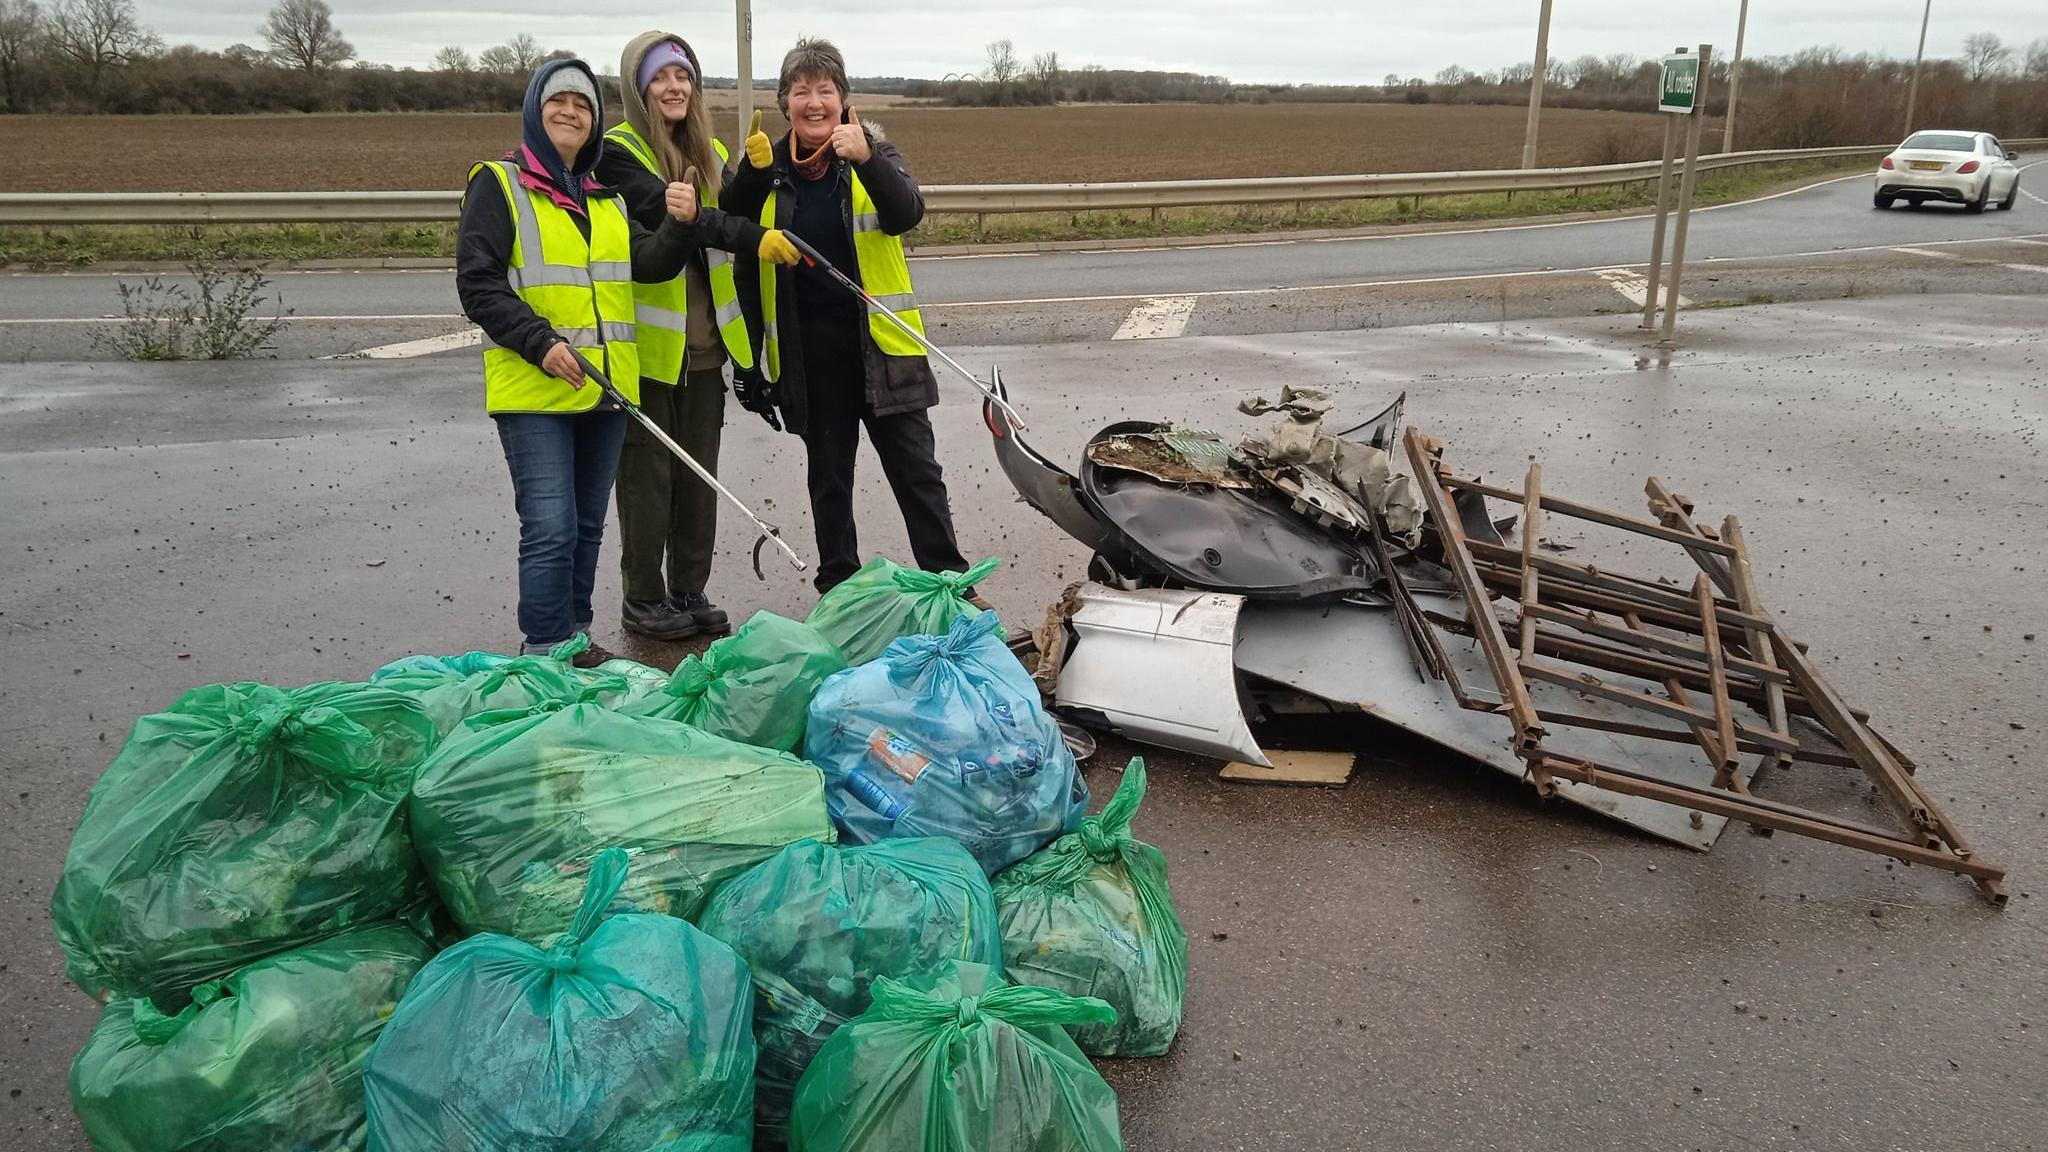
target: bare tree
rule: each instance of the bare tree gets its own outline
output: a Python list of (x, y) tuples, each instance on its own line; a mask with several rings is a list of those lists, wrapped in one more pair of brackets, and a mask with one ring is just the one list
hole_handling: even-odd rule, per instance
[(511, 53), (516, 71), (531, 71), (539, 66), (547, 57), (534, 36), (522, 32), (508, 40), (506, 46)]
[(2039, 81), (2048, 81), (2048, 35), (2032, 41), (2025, 49), (2022, 71), (2026, 79)]
[(983, 78), (994, 88), (994, 102), (1000, 104), (1007, 103), (1008, 87), (1022, 71), (1022, 65), (1012, 42), (1009, 38), (989, 43), (986, 47), (987, 62)]
[(269, 41), (272, 57), (282, 64), (310, 72), (337, 66), (354, 58), (355, 50), (332, 24), (332, 8), (323, 0), (281, 0), (269, 12), (265, 24), (259, 29)]
[(107, 70), (161, 50), (161, 39), (138, 23), (133, 0), (60, 0), (51, 13), (47, 28), (48, 42), (61, 56), (71, 61), (84, 75), (89, 95), (96, 101), (103, 95)]
[(447, 72), (467, 72), (475, 70), (475, 63), (467, 52), (462, 47), (450, 45), (441, 49), (433, 56), (432, 65), (436, 71)]
[(27, 110), (20, 92), (22, 72), (30, 57), (34, 45), (41, 32), (41, 12), (33, 0), (0, 0), (0, 92), (4, 92), (5, 109), (12, 114)]
[(1046, 103), (1052, 104), (1057, 102), (1057, 87), (1062, 72), (1058, 54), (1055, 50), (1035, 55), (1031, 64), (1031, 73), (1041, 90)]
[(502, 44), (484, 50), (477, 57), (477, 66), (480, 71), (496, 74), (514, 74), (521, 70), (518, 58), (512, 49)]
[(1472, 78), (1472, 74), (1460, 66), (1453, 64), (1442, 69), (1435, 75), (1435, 83), (1448, 87), (1456, 87), (1465, 83)]
[(2012, 52), (1995, 33), (1972, 33), (1963, 40), (1963, 62), (1966, 73), (1971, 81), (1979, 82), (2003, 72)]
[(271, 60), (268, 52), (258, 49), (251, 45), (238, 42), (223, 50), (221, 54), (226, 59), (241, 67), (253, 67), (267, 63)]

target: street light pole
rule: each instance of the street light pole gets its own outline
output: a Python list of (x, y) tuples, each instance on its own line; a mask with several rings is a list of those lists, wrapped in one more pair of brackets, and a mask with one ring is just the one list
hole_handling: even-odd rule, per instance
[(752, 38), (751, 0), (735, 0), (736, 14), (738, 109), (734, 152), (743, 151), (750, 127), (753, 95), (751, 50)]
[(1522, 161), (1522, 169), (1535, 168), (1540, 113), (1547, 68), (1547, 45), (1552, 9), (1552, 0), (1542, 0), (1541, 6)]
[(1926, 0), (1923, 10), (1923, 21), (1910, 85), (1906, 111), (1906, 117), (1903, 135), (1909, 136), (1913, 129), (1917, 94), (1931, 9), (1931, 0)]
[(1737, 106), (1740, 84), (1740, 74), (1742, 66), (1747, 14), (1750, 0), (1742, 0), (1738, 21), (1738, 30), (1732, 62), (1728, 102), (1724, 125), (1722, 152), (1727, 153), (1735, 150)]

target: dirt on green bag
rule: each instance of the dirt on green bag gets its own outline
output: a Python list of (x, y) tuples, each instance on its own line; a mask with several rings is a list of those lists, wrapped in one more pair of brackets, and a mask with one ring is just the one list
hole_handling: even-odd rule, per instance
[(1000, 967), (1001, 948), (993, 896), (980, 864), (960, 845), (944, 838), (903, 838), (865, 846), (837, 846), (808, 841), (794, 844), (722, 887), (698, 921), (703, 930), (733, 947), (748, 964), (756, 992), (754, 1027), (759, 1050), (755, 1108), (757, 1149), (781, 1149), (786, 1141), (791, 1103), (799, 1077), (835, 1029), (867, 1009), (876, 977), (935, 976), (953, 959)]
[(372, 685), (324, 683), (290, 690), (245, 682), (185, 692), (167, 711), (141, 718), (92, 791), (50, 905), (71, 978), (90, 994), (152, 995), (168, 1012), (182, 1008), (194, 986), (229, 975), (254, 960), (395, 915), (427, 898), (427, 890), (407, 831), (404, 802), (416, 768), (438, 741), (434, 722), (411, 697)]
[(359, 929), (255, 962), (226, 979), (199, 986), (188, 1006), (175, 1016), (160, 1014), (147, 999), (114, 998), (70, 1069), (70, 1098), (96, 1152), (363, 1152), (366, 1139), (362, 1076), (367, 1053), (410, 982), (433, 950), (405, 926), (387, 924)]
[(746, 966), (731, 949), (681, 920), (661, 915), (606, 915), (628, 875), (627, 854), (614, 848), (598, 855), (570, 929), (545, 948), (495, 934), (475, 935), (440, 954), (416, 978), (369, 1056), (365, 1078), (370, 1147), (378, 1152), (748, 1152), (752, 1145), (754, 1045), (750, 1029), (751, 997)]
[(891, 642), (904, 636), (945, 634), (957, 617), (980, 615), (980, 611), (961, 597), (988, 576), (1002, 563), (998, 557), (990, 556), (961, 573), (935, 573), (903, 567), (883, 557), (872, 558), (853, 575), (823, 595), (806, 620), (840, 649), (849, 667), (861, 665), (880, 655)]
[(812, 626), (763, 611), (752, 616), (735, 634), (713, 642), (701, 656), (686, 656), (661, 689), (615, 706), (621, 712), (681, 721), (728, 740), (789, 752), (801, 746), (809, 703), (819, 684), (847, 664), (836, 646)]
[(1144, 760), (1132, 759), (1117, 790), (1100, 813), (1085, 818), (1080, 828), (997, 875), (993, 881), (1003, 933), (1006, 975), (1016, 982), (1104, 1000), (1117, 1010), (1115, 1023), (1078, 1025), (1071, 1031), (1083, 1051), (1095, 1056), (1156, 1056), (1167, 1052), (1182, 1020), (1188, 968), (1186, 935), (1171, 900), (1164, 853), (1131, 836), (1131, 826), (1147, 786)]
[(693, 920), (718, 886), (798, 839), (834, 840), (818, 769), (785, 753), (739, 744), (671, 720), (624, 715), (595, 704), (546, 701), (525, 713), (486, 713), (472, 718), (419, 772), (408, 807), (416, 845), (443, 903), (461, 926), (541, 942), (566, 929), (581, 902), (589, 863), (607, 847), (623, 848), (634, 864), (613, 910), (662, 913)]
[(886, 977), (875, 980), (869, 1011), (832, 1034), (799, 1083), (789, 1142), (793, 1152), (1106, 1152), (1122, 1148), (1116, 1096), (1064, 1030), (1064, 1026), (1113, 1019), (1110, 1005), (1037, 988), (1010, 985), (986, 966), (956, 961), (937, 977), (900, 982)]

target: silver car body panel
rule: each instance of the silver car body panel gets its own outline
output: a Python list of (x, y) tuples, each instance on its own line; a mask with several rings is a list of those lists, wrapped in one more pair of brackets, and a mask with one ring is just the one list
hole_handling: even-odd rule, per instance
[(1068, 621), (1074, 634), (1058, 679), (1054, 702), (1061, 708), (1099, 714), (1108, 725), (1133, 740), (1205, 756), (1271, 766), (1246, 726), (1234, 662), (1243, 596), (1173, 589), (1122, 590), (1087, 582), (1075, 594), (1078, 606)]

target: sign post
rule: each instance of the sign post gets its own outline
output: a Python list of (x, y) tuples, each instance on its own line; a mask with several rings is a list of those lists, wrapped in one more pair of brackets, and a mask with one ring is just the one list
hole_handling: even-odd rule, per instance
[(1692, 199), (1694, 191), (1705, 103), (1704, 82), (1711, 60), (1711, 45), (1700, 44), (1696, 56), (1679, 47), (1662, 61), (1658, 109), (1666, 118), (1652, 249), (1647, 278), (1641, 327), (1647, 331), (1655, 326), (1677, 143), (1682, 123), (1686, 134), (1684, 161), (1680, 176), (1677, 220), (1664, 313), (1662, 338), (1668, 341), (1672, 335)]
[(1668, 343), (1673, 335), (1682, 279), (1690, 213), (1696, 184), (1705, 106), (1705, 89), (1710, 73), (1711, 45), (1701, 44), (1694, 59), (1690, 84), (1681, 74), (1665, 95), (1673, 95), (1678, 87), (1688, 88), (1689, 117), (1684, 173), (1681, 183), (1670, 265), (1670, 272), (1662, 328), (1662, 341)]

